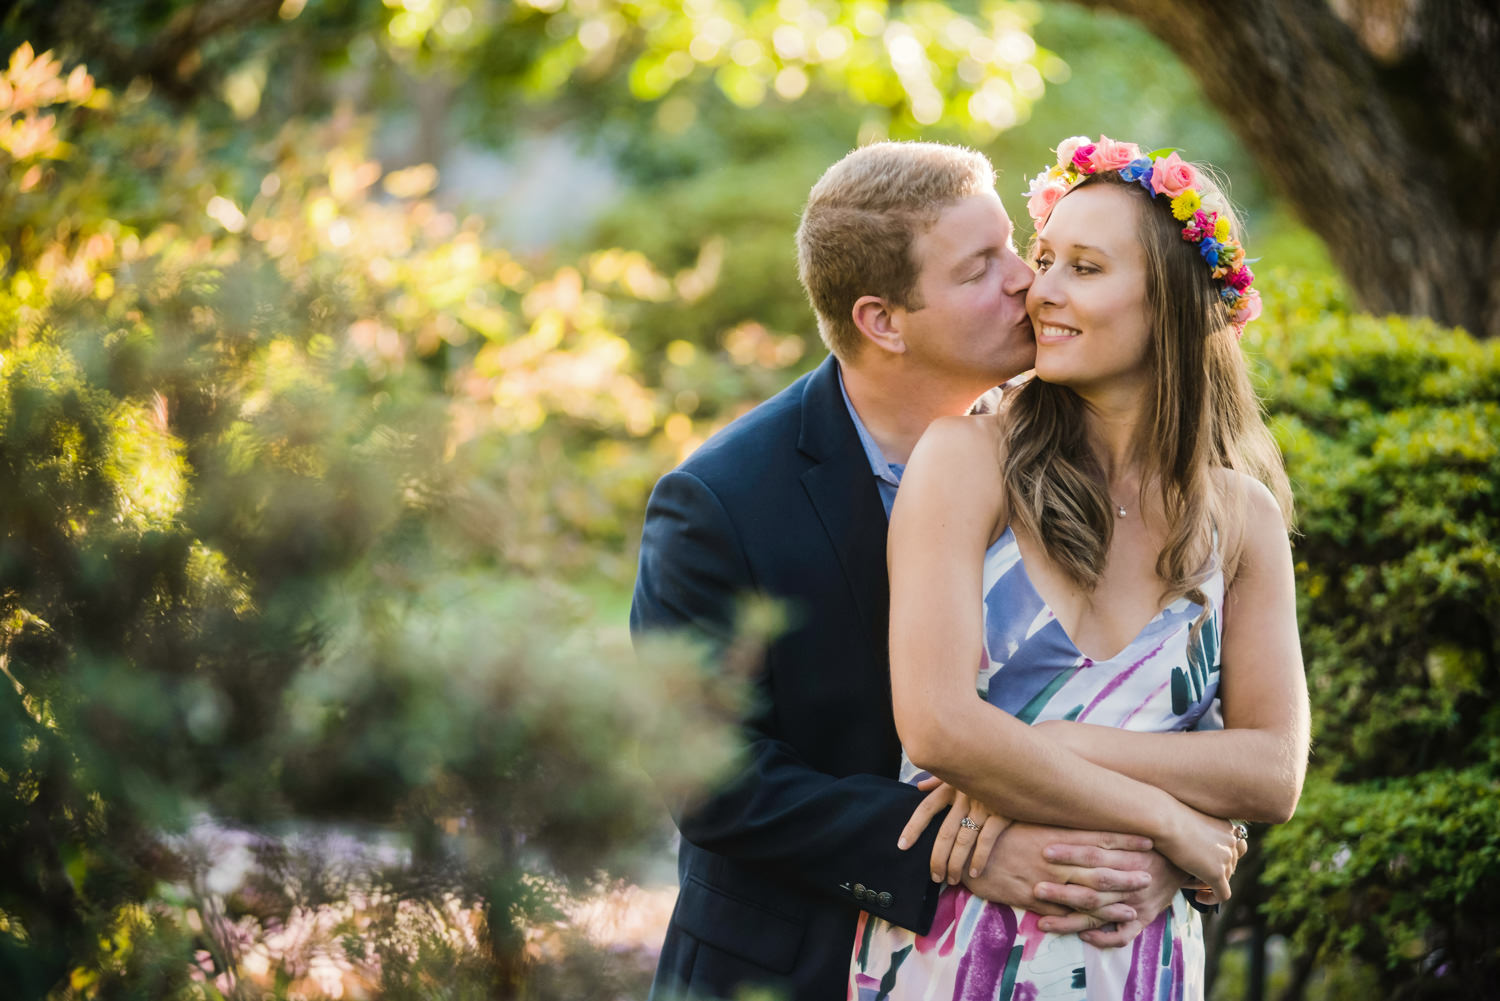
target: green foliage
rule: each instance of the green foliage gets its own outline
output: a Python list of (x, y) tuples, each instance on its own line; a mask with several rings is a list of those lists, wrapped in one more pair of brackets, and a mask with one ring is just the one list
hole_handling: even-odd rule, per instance
[[(738, 688), (702, 678), (696, 651), (674, 647), (631, 659), (618, 625), (645, 493), (660, 472), (820, 353), (794, 273), (792, 230), (811, 180), (856, 141), (890, 135), (969, 141), (994, 156), (1009, 205), (1060, 137), (1086, 132), (1173, 146), (1227, 168), (1249, 213), (1269, 313), (1249, 334), (1301, 506), (1297, 549), (1301, 621), (1317, 729), (1313, 772), (1297, 819), (1268, 836), (1265, 914), (1324, 964), (1327, 991), (1475, 996), (1494, 980), (1497, 718), (1485, 697), (1496, 685), (1497, 352), (1459, 332), (1354, 314), (1316, 241), (1270, 204), (1250, 162), (1166, 50), (1130, 22), (1055, 3), (686, 3), (315, 0), (192, 38), (191, 1), (31, 3), (6, 13), (0, 40), (56, 46), (68, 65), (23, 49), (9, 65), (0, 113), (0, 668), (0, 846), (0, 981), (21, 997), (316, 996), (329, 969), (384, 997), (574, 997), (640, 982), (597, 957), (568, 915), (600, 867), (622, 869), (661, 832), (645, 770), (675, 795), (689, 791), (732, 753), (718, 725), (736, 710)], [(574, 128), (614, 161), (633, 189), (593, 230), (537, 259), (519, 257), (429, 196), (441, 180), (430, 165), (390, 171), (370, 157), (377, 122), (347, 110), (412, 113), (418, 88), (439, 93), (442, 125), (499, 145), (528, 128)], [(204, 818), (248, 828), (248, 877), (221, 882), (203, 845), (235, 840)], [(309, 932), (302, 952), (270, 946), (297, 919)], [(356, 854), (306, 833), (365, 831)], [(87, 57), (108, 91), (71, 64)]]
[(1491, 763), (1456, 771), (1431, 772), (1408, 778), (1346, 785), (1319, 778), (1310, 784), (1295, 820), (1268, 836), (1266, 879), (1276, 890), (1265, 910), (1273, 922), (1294, 932), (1299, 949), (1359, 959), (1384, 972), (1387, 987), (1401, 986), (1406, 996), (1424, 992), (1474, 996), (1491, 982), (1496, 962), (1493, 899), (1500, 885), (1500, 782)]
[[(811, 95), (852, 99), (883, 130), (906, 137), (942, 122), (983, 140), (1019, 121), (1067, 67), (1056, 55), (1038, 47), (1030, 32), (1042, 9), (1030, 0), (982, 0), (976, 3), (798, 0), (697, 0), (688, 4), (653, 0), (322, 0), (248, 4), (204, 19), (195, 0), (163, 0), (150, 4), (26, 0), (0, 23), (0, 43), (34, 42), (72, 59), (102, 60), (105, 81), (120, 86), (143, 75), (184, 101), (212, 89), (237, 118), (314, 111), (328, 95), (306, 92), (309, 74), (352, 66), (376, 69), (375, 90), (391, 99), (409, 79), (460, 81), (479, 98), (460, 107), (454, 118), (466, 129), (495, 138), (539, 108), (597, 128), (610, 121), (634, 121), (674, 96), (691, 104), (713, 94), (740, 108), (787, 104)], [(236, 29), (198, 35), (205, 21)]]
[[(809, 308), (795, 278), (794, 229), (807, 192), (822, 171), (860, 141), (911, 134), (880, 118), (879, 109), (833, 94), (742, 109), (711, 92), (672, 96), (637, 109), (631, 127), (605, 130), (633, 186), (576, 244), (630, 247), (666, 268), (691, 268), (710, 247), (720, 276), (712, 294), (693, 302), (643, 303), (633, 326), (632, 343), (648, 358), (676, 339), (718, 353), (749, 325), (766, 328), (792, 358), (794, 337), (804, 345), (796, 368), (809, 367), (822, 353)], [(1068, 135), (1104, 133), (1157, 145), (1166, 141), (1225, 169), (1236, 181), (1235, 200), (1254, 219), (1252, 247), (1268, 265), (1330, 275), (1332, 269), (1318, 240), (1272, 205), (1253, 161), (1202, 99), (1191, 76), (1163, 45), (1131, 20), (1058, 3), (1040, 8), (1034, 31), (1041, 53), (1067, 55), (1067, 66), (1051, 65), (1046, 95), (1015, 110), (1017, 123), (995, 138), (950, 118), (920, 130), (922, 138), (967, 143), (981, 148), (997, 164), (999, 191), (1011, 210), (1022, 245), (1030, 238), (1020, 193), (1056, 143)], [(712, 402), (761, 398), (785, 381), (775, 368), (753, 379), (740, 378), (737, 369), (720, 370), (727, 381), (699, 392), (700, 418), (726, 412)]]
[(1313, 702), (1314, 747), (1311, 777), (1294, 821), (1268, 835), (1265, 913), (1304, 950), (1374, 963), (1390, 996), (1474, 996), (1500, 972), (1493, 898), (1500, 885), (1500, 717), (1488, 695), (1500, 681), (1500, 556), (1500, 346), (1422, 321), (1353, 315), (1338, 288), (1327, 280), (1298, 282), (1266, 279), (1267, 316), (1247, 334), (1300, 507), (1296, 553), (1301, 631)]
[[(611, 212), (595, 230), (597, 242), (632, 246), (665, 265), (712, 273), (711, 294), (662, 303), (641, 303), (633, 320), (633, 347), (645, 357), (662, 356), (674, 340), (702, 346), (715, 354), (726, 352), (741, 365), (710, 369), (701, 364), (689, 365), (681, 386), (699, 393), (701, 411), (712, 416), (714, 407), (767, 396), (784, 382), (783, 367), (819, 357), (810, 309), (797, 281), (793, 233), (804, 196), (823, 168), (800, 150), (795, 161), (790, 156), (758, 158), (662, 185), (651, 199), (632, 199)], [(691, 229), (680, 225), (683, 218), (695, 220)]]
[[(473, 6), (438, 1), (399, 5), (386, 29), (400, 48), (426, 56), (444, 52), (459, 66), (482, 65), (490, 51), (503, 50), (500, 63), (519, 76), (522, 91), (536, 100), (552, 100), (567, 91), (613, 91), (615, 101), (655, 102), (681, 90), (702, 90), (707, 83), (738, 107), (751, 108), (770, 100), (798, 100), (813, 86), (852, 97), (860, 105), (883, 110), (892, 129), (905, 135), (944, 119), (978, 135), (993, 135), (1015, 122), (1044, 90), (1044, 76), (1061, 73), (1062, 61), (1037, 47), (1029, 31), (1039, 14), (1036, 4), (988, 0), (966, 7), (934, 2), (894, 5), (878, 0), (853, 3), (715, 0), (679, 3), (552, 0), (527, 4)], [(510, 35), (533, 32), (532, 53), (522, 56)]]
[[(664, 403), (632, 375), (616, 301), (674, 291), (639, 257), (601, 254), (551, 275), (536, 275), (413, 192), (431, 184), (422, 171), (386, 175), (363, 156), (359, 129), (287, 127), (271, 146), (275, 161), (225, 165), (193, 125), (174, 126), (144, 97), (111, 101), (51, 60), (20, 52), (7, 72), (0, 231), (14, 233), (0, 295), (0, 470), (0, 669), (0, 840), (10, 861), (0, 882), (0, 981), (31, 997), (68, 983), (79, 996), (162, 998), (197, 993), (189, 973), (227, 993), (242, 979), (281, 996), (321, 969), (253, 962), (251, 923), (319, 905), (328, 923), (363, 921), (351, 974), (386, 981), (389, 996), (453, 975), (452, 996), (497, 996), (523, 983), (528, 931), (602, 868), (622, 869), (661, 832), (659, 795), (684, 796), (729, 762), (738, 683), (702, 673), (698, 650), (665, 646), (638, 660), (619, 629), (601, 629), (562, 576), (623, 530), (616, 513), (666, 459), (649, 459)], [(399, 852), (323, 886), (303, 878), (281, 886), (282, 899), (210, 885), (189, 833), (205, 815), (243, 825), (371, 824), (396, 836)], [(114, 159), (135, 133), (159, 143), (145, 162)], [(626, 440), (647, 443), (635, 461), (614, 461)], [(575, 444), (576, 470), (562, 458), (562, 437)]]

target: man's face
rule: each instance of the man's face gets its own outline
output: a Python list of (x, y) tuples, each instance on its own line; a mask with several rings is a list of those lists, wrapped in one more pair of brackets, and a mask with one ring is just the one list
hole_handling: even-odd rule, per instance
[(919, 269), (917, 287), (921, 308), (897, 311), (909, 358), (921, 372), (979, 387), (975, 393), (1004, 382), (1033, 366), (1036, 346), (1026, 308), (1026, 294), (1033, 277), (1032, 269), (1015, 251), (1012, 226), (998, 196), (992, 190), (968, 197), (946, 208), (932, 226), (914, 239), (912, 252)]

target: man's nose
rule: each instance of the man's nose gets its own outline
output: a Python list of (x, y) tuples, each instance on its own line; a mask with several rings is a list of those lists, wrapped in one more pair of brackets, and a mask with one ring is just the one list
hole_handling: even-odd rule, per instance
[(1011, 255), (1009, 270), (1005, 287), (1008, 293), (1014, 295), (1025, 293), (1032, 285), (1036, 277), (1031, 267), (1017, 255)]

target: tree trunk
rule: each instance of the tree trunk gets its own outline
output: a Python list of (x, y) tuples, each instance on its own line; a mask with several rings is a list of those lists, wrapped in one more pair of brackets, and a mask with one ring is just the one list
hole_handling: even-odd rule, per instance
[(1500, 159), (1500, 12), (1491, 0), (1253, 0), (1228, 5), (1194, 0), (1081, 0), (1087, 6), (1111, 9), (1135, 18), (1174, 49), (1304, 223), (1323, 237), (1335, 262), (1366, 309), (1430, 317), (1481, 336), (1500, 336), (1500, 188), (1488, 174)]
[(1258, 914), (1252, 919), (1251, 932), (1247, 946), (1247, 968), (1245, 1001), (1265, 1001), (1267, 978), (1267, 938), (1265, 920)]
[(1296, 954), (1292, 962), (1288, 981), (1277, 1001), (1303, 1001), (1307, 985), (1312, 973), (1316, 967), (1317, 953), (1315, 949)]

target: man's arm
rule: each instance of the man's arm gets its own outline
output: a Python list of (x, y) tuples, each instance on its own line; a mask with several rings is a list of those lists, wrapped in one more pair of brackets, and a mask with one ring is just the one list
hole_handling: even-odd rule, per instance
[[(930, 927), (940, 882), (930, 879), (928, 862), (944, 814), (938, 810), (905, 852), (896, 847), (897, 834), (924, 797), (916, 788), (876, 774), (836, 778), (810, 768), (786, 742), (773, 738), (764, 710), (745, 721), (746, 761), (737, 775), (709, 799), (686, 811), (673, 804), (679, 828), (688, 841), (726, 857), (772, 865), (816, 891), (854, 902), (888, 920), (921, 933)], [(663, 478), (649, 501), (631, 623), (636, 638), (651, 631), (690, 629), (720, 649), (731, 643), (734, 601), (755, 589), (734, 525), (710, 489), (690, 473), (678, 471)], [(1113, 866), (1081, 864), (1066, 854), (1055, 863), (1042, 858), (1042, 848), (1054, 843), (1073, 853), (1114, 848), (1117, 837), (1016, 824), (1017, 833), (997, 846), (983, 875), (970, 881), (970, 889), (982, 898), (1063, 918), (1071, 915), (1067, 898), (1052, 906), (1032, 892), (1037, 882), (1050, 879), (1068, 886), (1062, 895), (1113, 894), (1121, 884), (1138, 887), (1143, 873), (1155, 873), (1152, 852), (1112, 857)], [(1113, 897), (1087, 897), (1088, 910), (1098, 922), (1118, 920)], [(857, 886), (875, 899), (854, 899)], [(891, 893), (889, 906), (881, 906), (880, 893)]]
[[(764, 864), (819, 893), (852, 902), (894, 923), (923, 933), (932, 922), (938, 887), (929, 878), (927, 860), (938, 825), (931, 825), (911, 851), (899, 850), (895, 836), (924, 796), (918, 789), (883, 776), (863, 774), (839, 778), (814, 770), (784, 741), (776, 738), (771, 691), (764, 684), (757, 694), (764, 700), (743, 721), (747, 747), (743, 768), (709, 798), (684, 811), (678, 803), (672, 808), (684, 838), (703, 849), (740, 861)], [(713, 492), (693, 474), (677, 470), (658, 482), (647, 508), (639, 573), (631, 611), (632, 634), (637, 638), (654, 631), (690, 629), (722, 650), (731, 641), (734, 603), (755, 588), (736, 527)]]

